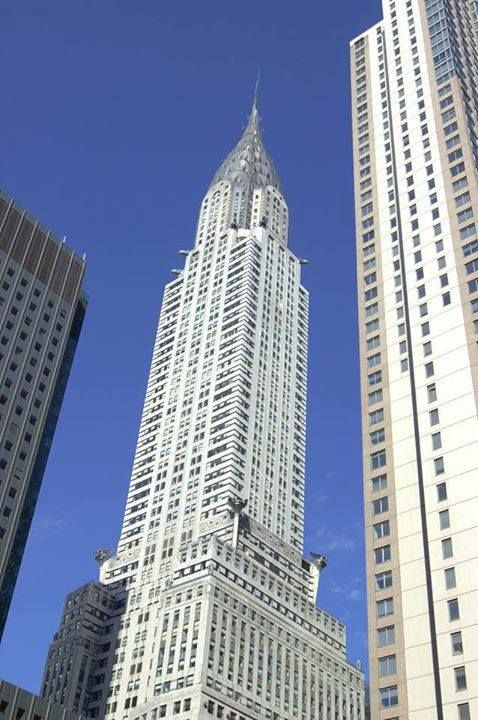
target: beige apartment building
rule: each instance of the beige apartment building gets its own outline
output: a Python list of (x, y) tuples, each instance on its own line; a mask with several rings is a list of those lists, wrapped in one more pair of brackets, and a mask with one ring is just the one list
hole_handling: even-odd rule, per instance
[(351, 42), (351, 66), (361, 370), (365, 510), (372, 719), (478, 720), (478, 283), (477, 186), (478, 148), (476, 3), (464, 0), (383, 0), (383, 19)]

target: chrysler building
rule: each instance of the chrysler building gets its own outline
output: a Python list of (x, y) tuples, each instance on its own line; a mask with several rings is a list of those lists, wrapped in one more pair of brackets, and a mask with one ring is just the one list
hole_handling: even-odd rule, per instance
[(308, 322), (308, 293), (301, 284), (301, 262), (288, 247), (289, 214), (276, 169), (263, 144), (256, 96), (244, 134), (217, 171), (201, 205), (194, 246), (180, 251), (185, 263), (165, 289), (121, 533), (116, 551), (98, 551), (100, 577), (68, 595), (60, 627), (49, 649), (41, 694), (89, 717), (116, 720), (227, 718), (231, 720), (289, 719), (363, 720), (363, 674), (346, 660), (345, 625), (315, 605), (320, 575), (326, 563), (324, 556), (303, 557)]

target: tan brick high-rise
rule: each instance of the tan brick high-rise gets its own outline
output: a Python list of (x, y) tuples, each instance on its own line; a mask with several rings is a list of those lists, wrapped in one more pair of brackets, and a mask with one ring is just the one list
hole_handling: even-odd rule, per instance
[(373, 719), (448, 720), (478, 720), (478, 234), (478, 151), (476, 3), (463, 0), (383, 0), (383, 20), (351, 42), (351, 70), (356, 206), (357, 258), (362, 394), (363, 447), (371, 690), (371, 710)]

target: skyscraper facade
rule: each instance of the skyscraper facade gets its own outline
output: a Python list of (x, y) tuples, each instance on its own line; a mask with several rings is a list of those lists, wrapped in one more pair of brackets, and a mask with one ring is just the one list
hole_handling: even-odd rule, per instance
[(86, 303), (80, 289), (86, 263), (0, 191), (0, 504), (0, 637), (3, 630), (28, 534), (84, 315)]
[(201, 204), (194, 248), (182, 251), (186, 265), (165, 289), (121, 535), (116, 552), (99, 551), (100, 582), (84, 586), (67, 597), (62, 622), (49, 651), (42, 688), (43, 695), (91, 717), (152, 720), (173, 716), (183, 720), (215, 717), (233, 720), (312, 718), (363, 719), (363, 674), (346, 661), (344, 624), (315, 606), (320, 572), (326, 561), (321, 555), (310, 561), (302, 557), (304, 500), (308, 296), (300, 281), (301, 262), (288, 248), (288, 211), (276, 170), (263, 144), (256, 101), (243, 136), (218, 170)]
[(476, 3), (468, 0), (383, 0), (383, 20), (351, 42), (351, 59), (362, 402), (363, 442), (372, 718), (393, 718), (465, 720), (478, 719), (478, 387), (478, 170), (478, 127)]

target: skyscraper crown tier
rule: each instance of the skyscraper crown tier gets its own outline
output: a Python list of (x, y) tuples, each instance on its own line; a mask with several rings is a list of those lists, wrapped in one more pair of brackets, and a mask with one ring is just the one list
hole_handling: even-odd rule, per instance
[(174, 715), (183, 720), (216, 717), (244, 720), (333, 717), (355, 720), (363, 719), (362, 674), (346, 662), (344, 625), (314, 606), (323, 563), (302, 558), (304, 502), (308, 295), (300, 282), (300, 262), (288, 248), (288, 211), (274, 167), (262, 144), (256, 100), (244, 135), (216, 175), (202, 203), (194, 248), (186, 253), (185, 266), (166, 287), (156, 339), (122, 530), (116, 554), (99, 551), (100, 583), (92, 583), (67, 597), (61, 628), (50, 648), (43, 687), (46, 697), (63, 697), (67, 706), (95, 717), (153, 720)]
[(211, 184), (210, 189), (219, 183), (225, 181), (230, 182), (234, 189), (234, 194), (236, 199), (234, 215), (231, 220), (246, 228), (250, 223), (254, 189), (270, 186), (280, 191), (280, 181), (272, 160), (264, 147), (256, 96), (247, 125), (239, 142), (226, 158), (216, 173)]

